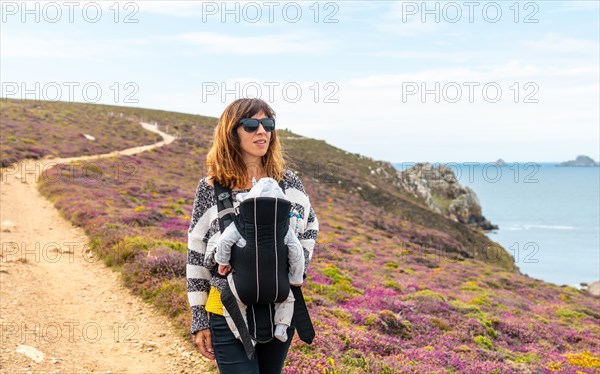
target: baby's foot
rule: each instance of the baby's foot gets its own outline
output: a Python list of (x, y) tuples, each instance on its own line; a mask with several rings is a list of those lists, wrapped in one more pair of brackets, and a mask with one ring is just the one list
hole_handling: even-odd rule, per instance
[(274, 336), (279, 340), (283, 342), (285, 342), (288, 340), (287, 331), (287, 326), (281, 324), (277, 324), (279, 325), (276, 325)]

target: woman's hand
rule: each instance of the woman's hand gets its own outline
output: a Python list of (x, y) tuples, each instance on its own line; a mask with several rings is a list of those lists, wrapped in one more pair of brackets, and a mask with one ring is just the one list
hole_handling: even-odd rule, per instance
[(199, 330), (194, 336), (195, 343), (198, 347), (202, 355), (211, 360), (215, 360), (210, 329)]

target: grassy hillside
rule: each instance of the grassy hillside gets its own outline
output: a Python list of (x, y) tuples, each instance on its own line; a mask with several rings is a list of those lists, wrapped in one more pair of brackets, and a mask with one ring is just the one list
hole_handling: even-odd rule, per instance
[[(159, 135), (144, 130), (139, 124), (138, 119), (118, 107), (70, 103), (0, 99), (0, 167), (4, 167), (25, 158), (39, 159), (45, 156), (66, 157), (105, 153), (134, 146), (154, 143), (162, 139)], [(92, 136), (95, 140), (88, 140), (84, 134)]]
[[(483, 235), (431, 212), (422, 202), (398, 188), (396, 173), (391, 165), (338, 149), (323, 142), (278, 130), (293, 169), (299, 172), (320, 222), (319, 238), (304, 291), (317, 331), (317, 338), (311, 347), (295, 341), (288, 358), (286, 373), (321, 372), (510, 373), (532, 372), (598, 373), (600, 369), (598, 299), (570, 287), (559, 287), (519, 274), (506, 251)], [(107, 264), (121, 271), (128, 286), (172, 317), (187, 335), (190, 314), (186, 296), (185, 267), (186, 239), (195, 188), (203, 174), (203, 163), (217, 119), (142, 109), (117, 108), (131, 118), (159, 121), (162, 128), (181, 136), (170, 145), (132, 157), (96, 161), (98, 173), (94, 179), (86, 178), (75, 168), (62, 170), (61, 179), (41, 182), (41, 192), (52, 200), (66, 218), (85, 229), (92, 239), (93, 248)], [(84, 117), (97, 106), (55, 103), (48, 103), (48, 110), (69, 110)], [(123, 172), (117, 175), (103, 171), (113, 169), (118, 164)]]

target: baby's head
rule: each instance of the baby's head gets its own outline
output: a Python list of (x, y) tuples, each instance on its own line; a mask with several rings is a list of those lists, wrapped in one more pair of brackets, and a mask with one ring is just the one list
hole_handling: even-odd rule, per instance
[(248, 198), (257, 197), (275, 197), (279, 198), (288, 199), (276, 180), (270, 177), (266, 177), (260, 179), (252, 188), (248, 193), (241, 193), (237, 195), (237, 200), (241, 202), (242, 201)]

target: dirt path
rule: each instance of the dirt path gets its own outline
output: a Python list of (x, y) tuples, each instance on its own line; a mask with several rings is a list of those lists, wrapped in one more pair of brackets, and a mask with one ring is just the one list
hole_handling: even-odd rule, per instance
[[(181, 338), (168, 320), (121, 285), (119, 274), (106, 267), (87, 250), (88, 239), (84, 232), (62, 218), (52, 204), (39, 194), (35, 182), (46, 164), (98, 158), (98, 156), (28, 162), (3, 170), (0, 197), (0, 216), (2, 249), (0, 263), (0, 373), (207, 373), (215, 367), (201, 356), (188, 339)], [(153, 125), (141, 124), (147, 129), (161, 134), (164, 140), (154, 145), (132, 148), (117, 154), (133, 154), (172, 142), (176, 138), (160, 132)], [(115, 156), (115, 152), (100, 157)]]

